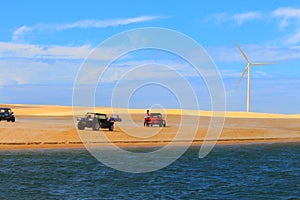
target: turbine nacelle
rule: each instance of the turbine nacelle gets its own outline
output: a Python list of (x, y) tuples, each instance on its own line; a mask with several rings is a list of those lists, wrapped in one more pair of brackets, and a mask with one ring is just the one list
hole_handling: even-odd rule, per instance
[(254, 63), (250, 62), (248, 58), (244, 52), (238, 44), (236, 42), (236, 45), (239, 50), (243, 56), (245, 60), (247, 63), (247, 65), (242, 74), (236, 86), (237, 87), (239, 86), (244, 76), (249, 69), (250, 71), (250, 67), (253, 66), (261, 66), (275, 64), (277, 63), (273, 62), (264, 62)]

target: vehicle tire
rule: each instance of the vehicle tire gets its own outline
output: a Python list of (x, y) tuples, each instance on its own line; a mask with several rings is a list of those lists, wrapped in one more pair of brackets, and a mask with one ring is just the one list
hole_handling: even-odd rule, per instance
[(166, 122), (164, 122), (163, 127), (166, 127)]
[(77, 127), (78, 127), (79, 130), (84, 130), (85, 127), (78, 123)]
[(92, 127), (92, 128), (94, 131), (98, 131), (100, 129), (100, 125), (99, 122), (95, 122)]
[(109, 127), (109, 131), (113, 131), (114, 129), (114, 125), (113, 124)]

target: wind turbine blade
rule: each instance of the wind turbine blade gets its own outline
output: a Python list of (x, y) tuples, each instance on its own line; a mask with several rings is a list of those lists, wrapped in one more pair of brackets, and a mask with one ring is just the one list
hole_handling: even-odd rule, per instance
[(240, 87), (239, 86), (243, 78), (249, 67), (249, 65), (247, 65), (247, 66), (244, 70), (236, 86), (236, 87)]
[(239, 50), (242, 54), (247, 63), (249, 63), (249, 61), (246, 55), (239, 45), (236, 43), (236, 45)]
[(261, 66), (266, 65), (277, 64), (274, 62), (264, 62), (262, 63), (251, 63), (252, 66)]

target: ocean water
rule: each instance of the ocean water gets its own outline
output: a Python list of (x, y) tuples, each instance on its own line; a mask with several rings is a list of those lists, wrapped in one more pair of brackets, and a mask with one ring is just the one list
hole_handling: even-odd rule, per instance
[(127, 173), (114, 170), (100, 163), (85, 150), (81, 149), (49, 150), (0, 151), (0, 199), (300, 199), (300, 144), (259, 144), (224, 146), (216, 146), (208, 156), (202, 159), (197, 158), (199, 147), (192, 147), (179, 159), (168, 167), (154, 172), (138, 174)]

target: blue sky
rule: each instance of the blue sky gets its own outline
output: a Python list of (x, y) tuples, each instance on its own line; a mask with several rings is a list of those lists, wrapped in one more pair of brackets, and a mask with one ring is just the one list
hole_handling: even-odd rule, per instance
[[(240, 111), (246, 110), (246, 76), (239, 88), (234, 87), (247, 64), (235, 45), (235, 41), (239, 43), (251, 61), (271, 61), (277, 64), (268, 66), (252, 68), (251, 78), (252, 84), (252, 111), (258, 112), (281, 113), (300, 113), (300, 4), (298, 0), (246, 1), (241, 4), (240, 1), (123, 1), (28, 1), (0, 0), (0, 70), (0, 88), (1, 96), (0, 103), (23, 103), (72, 105), (72, 88), (78, 70), (89, 52), (100, 43), (115, 34), (135, 28), (152, 27), (159, 27), (173, 29), (190, 37), (204, 47), (216, 64), (222, 76), (227, 96), (227, 110)], [(181, 61), (164, 54), (146, 51), (132, 56), (126, 60), (120, 60), (119, 65), (137, 62), (144, 63), (150, 60), (159, 63), (174, 65), (180, 70), (185, 65)], [(130, 107), (148, 107), (156, 103), (149, 100), (149, 91), (157, 92), (156, 86), (146, 92), (141, 89), (130, 101)], [(210, 109), (209, 94), (204, 91), (197, 94), (200, 102), (200, 109)], [(164, 96), (158, 103), (168, 107), (179, 107), (172, 94)], [(203, 83), (187, 73), (186, 77), (194, 87), (203, 88)], [(106, 95), (113, 90), (114, 85), (112, 81), (101, 86)], [(102, 101), (98, 105), (110, 105), (110, 96), (101, 94)]]

